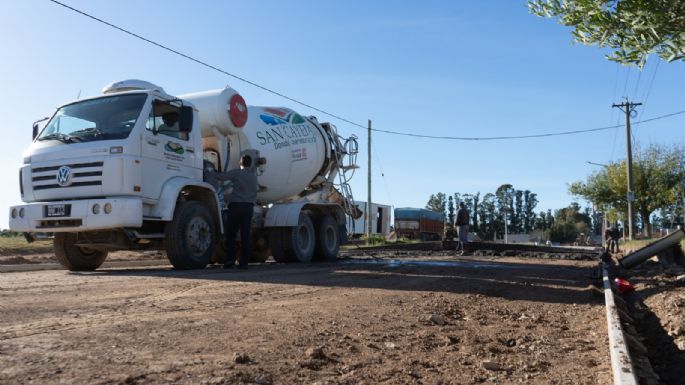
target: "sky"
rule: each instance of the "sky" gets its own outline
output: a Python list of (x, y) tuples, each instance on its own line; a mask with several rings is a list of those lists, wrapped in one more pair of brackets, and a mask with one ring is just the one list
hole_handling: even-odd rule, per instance
[[(606, 60), (604, 49), (573, 44), (569, 28), (529, 14), (525, 1), (425, 1), (408, 3), (385, 0), (307, 1), (135, 1), (97, 2), (81, 0), (63, 0), (71, 6), (243, 78), (364, 126), (371, 120), (375, 129), (436, 136), (477, 137), (531, 135), (624, 125), (624, 115), (611, 105), (625, 99), (642, 103), (633, 122), (634, 145), (684, 143), (685, 113), (639, 125), (638, 121), (685, 110), (682, 93), (685, 88), (685, 62), (667, 63), (652, 55), (642, 71)], [(9, 205), (20, 203), (18, 170), (31, 139), (31, 125), (35, 120), (52, 114), (59, 105), (77, 98), (98, 95), (105, 84), (124, 79), (142, 79), (160, 85), (171, 95), (233, 86), (251, 105), (284, 106), (335, 124), (341, 136), (359, 136), (359, 169), (351, 181), (355, 200), (367, 200), (367, 131), (322, 114), (134, 38), (46, 0), (4, 1), (0, 6), (0, 81), (4, 136), (0, 143), (0, 208), (7, 214), (0, 216), (0, 228), (8, 227)], [(538, 194), (538, 211), (565, 207), (578, 199), (568, 194), (568, 185), (602, 168), (586, 162), (606, 163), (626, 158), (625, 128), (614, 128), (596, 132), (540, 138), (492, 141), (467, 141), (419, 138), (372, 132), (372, 201), (399, 207), (424, 207), (432, 193), (492, 193), (503, 183)]]

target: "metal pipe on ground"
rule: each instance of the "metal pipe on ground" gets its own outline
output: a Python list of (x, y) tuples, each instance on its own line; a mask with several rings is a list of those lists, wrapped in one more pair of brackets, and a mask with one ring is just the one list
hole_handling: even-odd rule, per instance
[(627, 255), (619, 261), (622, 267), (629, 269), (662, 252), (678, 244), (681, 239), (685, 236), (685, 232), (682, 228), (678, 230)]

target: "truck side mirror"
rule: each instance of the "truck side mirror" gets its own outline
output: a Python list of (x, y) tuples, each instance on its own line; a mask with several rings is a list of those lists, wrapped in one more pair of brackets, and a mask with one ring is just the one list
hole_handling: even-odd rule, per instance
[(35, 140), (35, 139), (38, 135), (40, 131), (40, 127), (39, 123), (49, 120), (49, 117), (45, 117), (43, 118), (38, 120), (33, 123), (32, 128), (33, 129), (32, 134), (32, 139)]
[(192, 131), (193, 119), (193, 107), (189, 106), (181, 106), (180, 110), (179, 123), (179, 131), (183, 133), (189, 133)]

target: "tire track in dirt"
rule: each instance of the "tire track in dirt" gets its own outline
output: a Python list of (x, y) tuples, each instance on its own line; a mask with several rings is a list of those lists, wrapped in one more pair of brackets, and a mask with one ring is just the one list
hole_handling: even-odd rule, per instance
[[(86, 328), (110, 327), (129, 323), (142, 319), (150, 321), (162, 321), (179, 317), (175, 315), (153, 314), (152, 310), (159, 312), (177, 312), (193, 309), (191, 316), (199, 318), (218, 309), (238, 308), (246, 306), (255, 301), (278, 301), (288, 298), (310, 295), (322, 290), (304, 286), (285, 287), (275, 284), (265, 287), (238, 281), (217, 280), (203, 283), (183, 282), (183, 287), (177, 287), (178, 282), (165, 282), (163, 277), (142, 277), (141, 286), (147, 286), (147, 281), (151, 279), (164, 285), (155, 289), (161, 292), (149, 294), (139, 298), (101, 298), (101, 302), (108, 299), (115, 302), (99, 306), (99, 313), (75, 317), (69, 314), (58, 314), (33, 322), (22, 322), (0, 327), (0, 341), (8, 340), (48, 333), (57, 333)], [(54, 291), (57, 287), (64, 291), (81, 286), (77, 283), (65, 286), (58, 282), (42, 284), (36, 282), (26, 294), (31, 294), (35, 289)], [(102, 281), (97, 281), (85, 284), (118, 286), (121, 282), (126, 280), (127, 275), (117, 275)], [(226, 293), (231, 293), (231, 300), (224, 299)], [(168, 284), (174, 286), (167, 289)], [(172, 279), (175, 272), (171, 272)], [(128, 289), (135, 289), (134, 285)]]

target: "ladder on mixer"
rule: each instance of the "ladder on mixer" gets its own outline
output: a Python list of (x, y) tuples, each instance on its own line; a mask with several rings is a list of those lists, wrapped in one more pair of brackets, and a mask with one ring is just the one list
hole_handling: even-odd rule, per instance
[(343, 198), (343, 205), (345, 213), (355, 219), (359, 217), (360, 213), (354, 202), (353, 196), (349, 181), (357, 168), (360, 168), (356, 164), (356, 157), (358, 153), (358, 145), (357, 138), (354, 134), (350, 138), (344, 139), (344, 143), (341, 141), (342, 137), (337, 134), (337, 130), (335, 126), (329, 123), (323, 123), (322, 126), (328, 134), (334, 160), (338, 169), (338, 182), (336, 187)]

